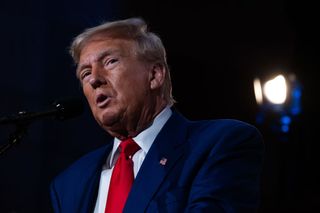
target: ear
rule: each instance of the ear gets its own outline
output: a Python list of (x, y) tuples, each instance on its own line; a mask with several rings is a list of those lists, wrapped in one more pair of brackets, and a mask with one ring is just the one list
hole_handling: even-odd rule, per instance
[(149, 77), (150, 81), (150, 89), (154, 90), (155, 89), (162, 87), (162, 86), (164, 83), (164, 81), (166, 73), (165, 67), (161, 64), (157, 63), (157, 64), (152, 65), (151, 70)]

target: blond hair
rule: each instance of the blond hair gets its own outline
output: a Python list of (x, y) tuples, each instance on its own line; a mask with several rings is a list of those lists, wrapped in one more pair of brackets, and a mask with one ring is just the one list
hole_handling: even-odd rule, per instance
[(120, 39), (131, 40), (135, 42), (137, 47), (136, 51), (138, 58), (144, 61), (159, 64), (164, 67), (166, 72), (164, 84), (162, 89), (163, 95), (165, 99), (169, 105), (173, 105), (175, 101), (172, 96), (172, 87), (169, 68), (167, 62), (166, 55), (166, 51), (162, 42), (159, 36), (152, 32), (148, 31), (147, 25), (145, 21), (141, 18), (130, 18), (128, 19), (104, 23), (95, 27), (90, 28), (86, 29), (83, 33), (79, 34), (73, 41), (70, 47), (70, 53), (75, 63), (78, 64), (81, 52), (84, 47), (96, 36), (101, 36), (107, 38)]

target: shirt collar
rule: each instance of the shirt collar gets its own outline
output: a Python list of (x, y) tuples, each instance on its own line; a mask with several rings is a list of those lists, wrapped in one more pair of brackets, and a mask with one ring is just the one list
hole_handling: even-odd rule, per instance
[[(133, 139), (140, 147), (146, 154), (148, 152), (156, 137), (160, 131), (172, 114), (172, 109), (171, 111), (170, 106), (167, 106), (157, 115), (153, 121), (153, 123), (148, 128), (144, 130), (135, 137)], [(114, 143), (112, 152), (109, 160), (113, 159), (115, 152), (116, 152), (121, 141), (117, 138), (114, 138)]]

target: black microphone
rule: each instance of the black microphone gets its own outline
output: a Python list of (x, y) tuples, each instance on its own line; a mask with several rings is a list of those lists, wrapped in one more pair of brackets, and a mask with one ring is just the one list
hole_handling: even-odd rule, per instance
[(68, 119), (80, 115), (83, 111), (83, 103), (80, 98), (69, 98), (67, 99), (63, 99), (54, 101), (50, 108), (46, 110), (37, 112), (31, 112), (21, 111), (14, 115), (7, 116), (0, 118), (0, 125), (7, 124), (23, 124), (32, 122), (32, 121), (47, 117), (51, 117), (55, 119), (62, 120)]

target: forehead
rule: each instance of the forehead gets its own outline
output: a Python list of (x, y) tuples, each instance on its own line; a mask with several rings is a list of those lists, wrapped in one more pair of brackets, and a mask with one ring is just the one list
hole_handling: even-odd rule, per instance
[(101, 61), (107, 57), (120, 57), (124, 58), (131, 57), (135, 57), (135, 45), (134, 41), (121, 39), (92, 39), (84, 45), (80, 53), (79, 63), (78, 64), (76, 70), (76, 75), (79, 76), (79, 74), (83, 69), (91, 67), (93, 63), (96, 63)]
[(134, 42), (129, 40), (119, 39), (113, 39), (109, 38), (107, 39), (93, 39), (87, 42), (82, 49), (80, 53), (80, 57), (79, 64), (84, 63), (91, 61), (99, 60), (101, 57), (109, 55), (116, 55), (127, 56), (131, 54), (133, 52), (132, 49)]

